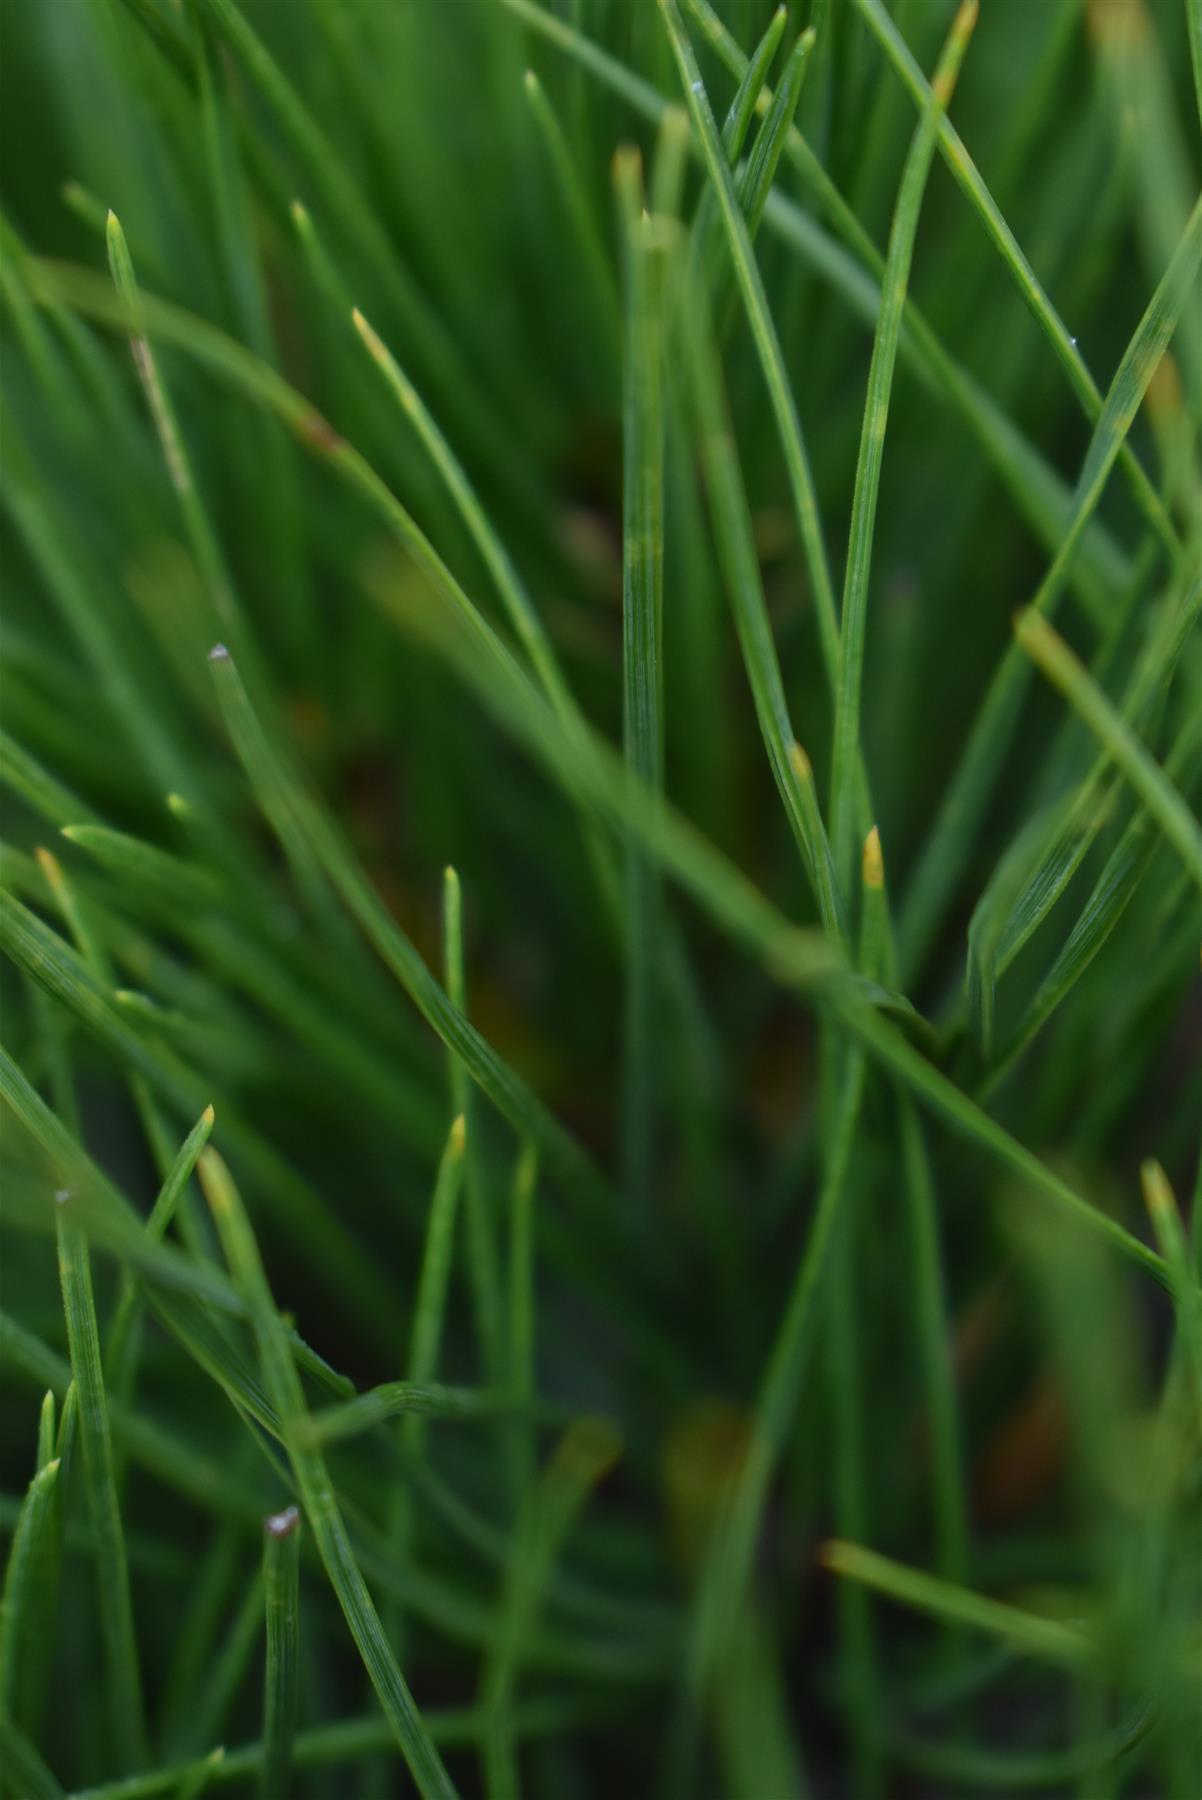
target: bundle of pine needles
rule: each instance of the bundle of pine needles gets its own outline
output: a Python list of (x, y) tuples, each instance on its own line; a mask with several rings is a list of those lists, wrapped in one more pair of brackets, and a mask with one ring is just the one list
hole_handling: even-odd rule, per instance
[(773, 1800), (943, 1795), (1194, 1796), (1202, 1779), (1202, 1202), (1198, 1178), (1202, 715), (1201, 0), (982, 0), (611, 0), (12, 0), (3, 10), (3, 239), (2, 1135), (0, 1789), (12, 1796), (366, 1795)]

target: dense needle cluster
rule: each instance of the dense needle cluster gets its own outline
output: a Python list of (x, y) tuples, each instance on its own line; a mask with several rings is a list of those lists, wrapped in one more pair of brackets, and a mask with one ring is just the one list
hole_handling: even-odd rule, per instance
[(1202, 706), (1202, 0), (523, 0), (52, 0), (0, 8), (2, 434), (0, 1456), (0, 1796), (127, 1800), (163, 1794), (825, 1800), (1044, 1792), (1087, 1800), (1194, 1795), (1202, 1778), (1202, 1177), (1199, 1173)]

